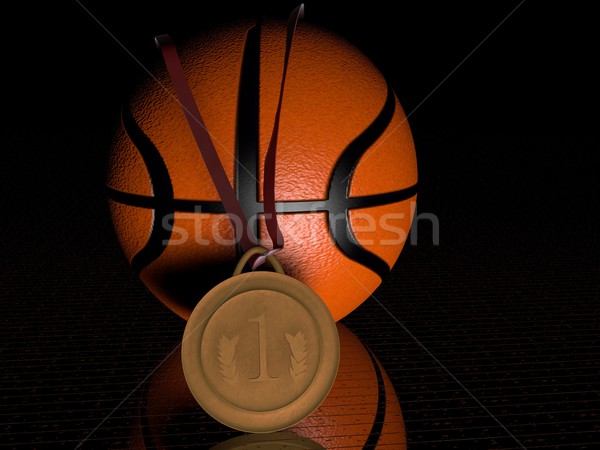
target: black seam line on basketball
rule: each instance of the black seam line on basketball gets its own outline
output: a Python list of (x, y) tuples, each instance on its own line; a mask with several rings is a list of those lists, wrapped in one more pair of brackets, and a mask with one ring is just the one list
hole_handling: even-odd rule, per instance
[(145, 245), (132, 259), (131, 265), (136, 272), (140, 272), (151, 263), (162, 255), (166, 247), (165, 243), (169, 241), (171, 234), (171, 228), (163, 226), (163, 218), (170, 216), (174, 218), (174, 211), (172, 203), (173, 195), (173, 188), (167, 167), (158, 150), (146, 134), (141, 130), (128, 107), (123, 107), (121, 116), (124, 130), (142, 157), (147, 168), (154, 195), (155, 203), (151, 232)]
[[(197, 201), (185, 199), (172, 199), (169, 203), (170, 209), (174, 212), (195, 213), (211, 213), (224, 214), (226, 211), (221, 201)], [(149, 209), (155, 209), (155, 197), (150, 196), (126, 193), (107, 186), (107, 194), (110, 199), (116, 202), (130, 206)]]
[[(388, 193), (355, 197), (347, 199), (348, 210), (369, 208), (397, 203), (413, 197), (417, 192), (417, 184), (408, 188)], [(172, 199), (170, 205), (173, 212), (192, 213), (221, 214), (227, 213), (221, 201), (178, 199)], [(328, 200), (317, 200), (303, 201), (283, 201), (276, 204), (278, 213), (289, 214), (320, 212), (329, 212)], [(112, 201), (134, 207), (150, 209), (155, 209), (155, 197), (143, 195), (126, 193), (107, 186), (107, 195)], [(262, 210), (254, 213), (261, 214)], [(258, 206), (263, 205), (259, 201)]]
[(330, 209), (329, 214), (328, 227), (331, 237), (342, 252), (350, 259), (368, 268), (374, 272), (382, 279), (390, 271), (390, 266), (380, 257), (360, 246), (350, 225), (348, 205), (351, 179), (361, 158), (368, 149), (381, 137), (392, 121), (396, 106), (395, 96), (389, 84), (387, 84), (387, 96), (383, 107), (372, 123), (356, 138), (347, 146), (336, 163), (330, 179), (328, 195)]
[(348, 210), (366, 208), (395, 203), (409, 199), (415, 196), (418, 191), (418, 184), (415, 184), (407, 188), (387, 193), (370, 195), (357, 197), (351, 197), (346, 199), (345, 203)]
[[(257, 175), (260, 167), (259, 158), (259, 146), (260, 90), (260, 53), (261, 25), (260, 18), (256, 25), (249, 29), (246, 35), (241, 65), (239, 83), (236, 124), (235, 154), (236, 152), (235, 173), (236, 177), (235, 184), (236, 193), (242, 209), (248, 220), (257, 215), (262, 209), (258, 202), (258, 196), (259, 188)], [(258, 221), (254, 221), (254, 239), (259, 243), (259, 226)], [(238, 243), (238, 252), (242, 251)]]
[(364, 445), (363, 449), (375, 449), (381, 436), (383, 427), (385, 422), (386, 410), (386, 390), (383, 378), (379, 365), (370, 349), (367, 349), (368, 353), (376, 372), (378, 388), (378, 397), (376, 415), (368, 438)]

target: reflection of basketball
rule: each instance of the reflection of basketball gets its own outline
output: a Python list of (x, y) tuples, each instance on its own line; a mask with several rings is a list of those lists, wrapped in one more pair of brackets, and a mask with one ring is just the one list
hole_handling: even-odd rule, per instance
[(336, 380), (330, 392), (319, 408), (301, 422), (288, 429), (301, 436), (309, 438), (328, 448), (386, 448), (398, 450), (406, 449), (406, 439), (401, 409), (395, 392), (389, 378), (376, 358), (364, 347), (356, 336), (344, 326), (338, 323), (341, 351), (341, 358)]
[[(340, 339), (340, 363), (337, 378), (328, 396), (316, 411), (287, 431), (315, 442), (326, 448), (383, 448), (401, 450), (406, 448), (406, 437), (400, 405), (387, 374), (373, 356), (362, 344), (357, 337), (342, 324), (338, 322), (337, 327)], [(185, 446), (196, 448), (208, 448), (242, 434), (219, 423), (202, 410), (188, 389), (182, 369), (180, 352), (176, 351), (165, 361), (149, 381), (143, 387), (140, 402), (139, 420), (133, 432), (131, 448), (179, 448)]]
[[(355, 309), (379, 284), (399, 256), (412, 219), (411, 201), (416, 195), (417, 169), (412, 137), (401, 106), (384, 78), (366, 57), (339, 36), (302, 22), (293, 41), (279, 132), (275, 194), (281, 213), (280, 222), (286, 246), (278, 256), (288, 274), (307, 284), (321, 296), (337, 321)], [(123, 119), (112, 149), (108, 177), (111, 212), (117, 234), (126, 255), (151, 291), (175, 312), (186, 319), (203, 293), (230, 275), (237, 256), (231, 226), (175, 96), (172, 84), (164, 69), (157, 70), (155, 79), (144, 83), (123, 110)], [(267, 20), (259, 27), (249, 21), (219, 29), (179, 47), (184, 70), (217, 151), (247, 216), (264, 245), (271, 247), (261, 214), (263, 161), (273, 125), (283, 67), (286, 24)]]

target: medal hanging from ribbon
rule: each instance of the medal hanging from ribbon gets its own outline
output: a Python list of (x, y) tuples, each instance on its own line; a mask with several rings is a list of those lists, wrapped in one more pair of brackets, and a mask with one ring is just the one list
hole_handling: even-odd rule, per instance
[[(299, 281), (286, 275), (275, 254), (284, 248), (284, 240), (277, 219), (275, 188), (277, 141), (288, 67), (294, 33), (305, 8), (301, 5), (291, 13), (288, 23), (283, 69), (273, 128), (265, 158), (263, 190), (265, 223), (274, 247), (269, 250), (259, 246), (248, 225), (248, 221), (220, 160), (192, 94), (175, 47), (169, 36), (163, 35), (155, 39), (161, 51), (185, 117), (234, 229), (235, 236), (244, 252), (232, 276), (207, 293), (192, 312), (185, 330), (182, 346), (182, 361), (185, 377), (192, 394), (207, 413), (230, 427), (249, 432), (271, 432), (289, 427), (306, 417), (323, 401), (334, 382), (339, 361), (339, 341), (336, 327), (328, 307), (314, 291)], [(253, 271), (268, 259), (275, 272)], [(251, 261), (252, 273), (241, 273), (247, 261)]]

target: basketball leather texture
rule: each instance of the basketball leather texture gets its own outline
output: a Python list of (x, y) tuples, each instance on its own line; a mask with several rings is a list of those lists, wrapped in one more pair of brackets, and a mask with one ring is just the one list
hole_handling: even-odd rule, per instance
[[(277, 151), (275, 194), (285, 246), (277, 255), (287, 274), (307, 284), (324, 300), (336, 321), (353, 311), (376, 289), (398, 258), (410, 228), (416, 199), (417, 167), (412, 137), (405, 115), (392, 89), (367, 57), (344, 39), (319, 27), (301, 21), (294, 37), (285, 85)], [(230, 276), (240, 253), (234, 241), (234, 231), (189, 128), (164, 65), (159, 63), (153, 77), (144, 82), (123, 107), (122, 121), (110, 153), (107, 184), (114, 227), (124, 253), (152, 293), (177, 314), (187, 319), (195, 305), (214, 285)], [(188, 82), (222, 163), (250, 223), (263, 246), (272, 248), (262, 214), (262, 187), (265, 155), (272, 131), (281, 82), (286, 39), (286, 23), (267, 20), (259, 25), (249, 20), (217, 28), (177, 47)]]

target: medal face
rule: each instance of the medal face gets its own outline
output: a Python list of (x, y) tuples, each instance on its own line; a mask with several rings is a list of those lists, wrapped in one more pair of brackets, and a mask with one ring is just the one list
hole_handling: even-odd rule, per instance
[(241, 431), (263, 433), (284, 429), (300, 421), (316, 409), (326, 396), (334, 382), (339, 361), (339, 342), (335, 325), (327, 307), (314, 291), (302, 283), (285, 275), (269, 272), (253, 272), (235, 276), (218, 285), (203, 298), (193, 312), (185, 329), (182, 347), (182, 360), (185, 377), (193, 395), (206, 412), (224, 424)]

